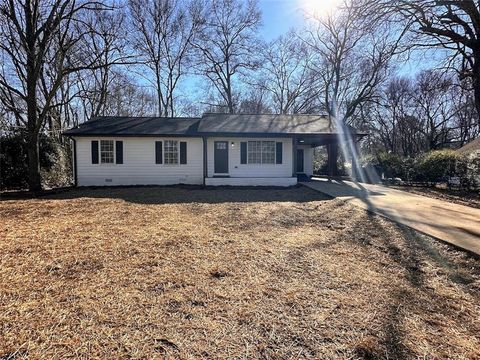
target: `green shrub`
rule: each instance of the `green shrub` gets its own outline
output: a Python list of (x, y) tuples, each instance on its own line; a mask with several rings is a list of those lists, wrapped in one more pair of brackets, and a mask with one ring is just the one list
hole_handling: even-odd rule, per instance
[(465, 189), (480, 189), (480, 151), (472, 154), (460, 156), (457, 162), (457, 175), (460, 179), (461, 187)]
[(389, 178), (405, 178), (406, 173), (405, 168), (405, 160), (401, 157), (397, 155), (385, 152), (380, 152), (377, 156), (378, 169), (383, 173), (384, 177)]
[[(24, 132), (20, 131), (16, 131), (6, 134), (0, 135), (0, 190), (11, 189), (24, 189), (28, 187), (28, 163), (26, 143), (26, 136)], [(52, 138), (42, 134), (40, 137), (40, 165), (42, 173), (50, 171), (56, 164), (58, 160), (58, 156), (55, 143)]]
[(377, 155), (367, 155), (362, 158), (362, 165), (364, 169), (373, 168), (379, 175), (383, 174), (385, 178), (400, 178), (407, 183), (420, 183), (433, 185), (439, 182), (446, 182), (452, 177), (458, 177), (460, 183), (460, 187), (464, 189), (476, 189), (480, 188), (480, 152), (475, 153), (468, 156), (462, 155), (453, 150), (435, 150), (420, 155), (415, 158), (404, 158), (400, 156), (385, 152), (378, 153)]
[(414, 166), (417, 181), (421, 181), (429, 183), (434, 183), (447, 181), (448, 177), (452, 177), (457, 175), (456, 166), (461, 156), (456, 152), (452, 150), (433, 150), (417, 157)]

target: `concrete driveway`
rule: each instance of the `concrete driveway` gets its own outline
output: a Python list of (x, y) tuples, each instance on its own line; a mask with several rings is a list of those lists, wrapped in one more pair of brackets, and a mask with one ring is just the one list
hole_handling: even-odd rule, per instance
[(349, 203), (386, 217), (401, 224), (408, 226), (416, 230), (477, 254), (480, 255), (480, 209), (469, 207), (427, 197), (413, 194), (379, 185), (362, 184), (346, 181), (329, 181), (325, 179), (314, 179), (314, 181), (301, 183), (305, 186), (334, 197), (342, 199)]

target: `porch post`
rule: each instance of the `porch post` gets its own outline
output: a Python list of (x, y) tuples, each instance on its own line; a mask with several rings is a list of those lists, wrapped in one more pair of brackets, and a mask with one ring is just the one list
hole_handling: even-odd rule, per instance
[(296, 176), (297, 168), (297, 141), (295, 137), (292, 137), (292, 154), (293, 158), (292, 165), (293, 163), (292, 173), (292, 177), (294, 177)]
[(338, 148), (336, 143), (332, 143), (327, 145), (327, 149), (328, 159), (327, 164), (328, 172), (328, 176), (331, 177), (338, 175), (337, 166), (338, 152)]
[(355, 136), (353, 136), (351, 137), (353, 152), (351, 155), (352, 176), (352, 179), (356, 181), (358, 180), (357, 178), (359, 175), (357, 169), (357, 168), (355, 165), (355, 156), (358, 156), (359, 153), (358, 148), (358, 142)]

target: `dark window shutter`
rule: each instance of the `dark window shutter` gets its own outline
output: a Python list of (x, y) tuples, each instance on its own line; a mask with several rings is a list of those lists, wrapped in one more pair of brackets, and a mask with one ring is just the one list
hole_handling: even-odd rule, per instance
[(180, 142), (180, 164), (187, 164), (187, 142)]
[(283, 143), (281, 142), (277, 142), (276, 145), (276, 164), (282, 164), (283, 158)]
[(99, 162), (99, 142), (95, 140), (91, 142), (91, 150), (92, 164), (98, 164)]
[(241, 160), (241, 164), (247, 164), (247, 142), (241, 142)]
[(116, 163), (119, 164), (123, 164), (123, 141), (116, 141)]
[(156, 164), (162, 164), (163, 162), (162, 149), (163, 151), (162, 145), (162, 141), (156, 141), (155, 144), (155, 158)]

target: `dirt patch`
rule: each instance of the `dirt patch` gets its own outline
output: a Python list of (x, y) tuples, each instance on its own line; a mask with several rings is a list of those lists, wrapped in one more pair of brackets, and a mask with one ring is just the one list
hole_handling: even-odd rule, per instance
[(164, 188), (80, 189), (35, 199), (0, 201), (0, 357), (63, 358), (216, 358), (220, 359), (243, 358), (338, 358), (367, 359), (390, 358), (480, 358), (480, 264), (479, 259), (337, 200), (332, 200), (306, 188), (260, 190)]
[(480, 208), (480, 191), (473, 191), (453, 190), (445, 188), (416, 187), (402, 186), (388, 186), (400, 190), (416, 194), (450, 202), (457, 204), (462, 205), (468, 206), (476, 208)]

